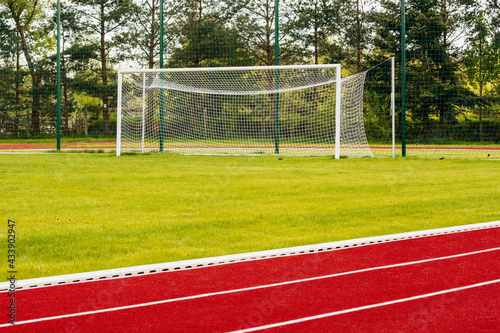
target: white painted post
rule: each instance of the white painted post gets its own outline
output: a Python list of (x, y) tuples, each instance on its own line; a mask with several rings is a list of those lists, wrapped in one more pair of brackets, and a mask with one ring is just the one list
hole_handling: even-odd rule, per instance
[(340, 159), (340, 133), (341, 125), (340, 127), (341, 115), (341, 88), (342, 90), (341, 83), (341, 67), (339, 64), (336, 68), (336, 91), (335, 124), (335, 159)]
[(145, 99), (146, 93), (146, 73), (143, 73), (143, 95), (142, 102), (143, 106), (142, 113), (142, 153), (144, 153), (145, 145), (145, 113), (146, 109), (145, 105), (146, 97)]
[(117, 129), (116, 150), (116, 156), (120, 156), (121, 150), (121, 126), (122, 104), (122, 75), (123, 75), (119, 70), (118, 75), (118, 83), (117, 104)]

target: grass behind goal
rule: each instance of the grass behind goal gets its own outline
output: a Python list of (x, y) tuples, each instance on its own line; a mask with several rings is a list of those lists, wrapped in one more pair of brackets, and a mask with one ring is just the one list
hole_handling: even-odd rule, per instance
[[(334, 160), (330, 157), (285, 157), (281, 160), (270, 156), (248, 157), (147, 155), (114, 157), (110, 153), (94, 154), (56, 154), (0, 155), (0, 184), (3, 194), (0, 209), (2, 219), (16, 220), (18, 271), (21, 279), (97, 270), (327, 242), (331, 241), (480, 222), (499, 220), (500, 194), (500, 162), (483, 160), (357, 159)], [(7, 227), (0, 230), (1, 246), (5, 246)]]

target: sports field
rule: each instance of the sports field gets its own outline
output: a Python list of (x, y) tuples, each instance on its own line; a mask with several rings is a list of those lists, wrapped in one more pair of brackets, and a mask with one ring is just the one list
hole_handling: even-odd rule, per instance
[[(133, 155), (117, 157), (110, 153), (43, 153), (39, 154), (0, 154), (1, 218), (16, 221), (18, 279), (23, 279), (255, 251), (481, 222), (500, 220), (500, 162), (495, 160), (427, 159), (400, 158), (392, 159), (347, 159), (335, 160), (330, 157), (290, 157), (258, 156), (252, 157)], [(7, 248), (7, 226), (0, 230), (2, 248)]]

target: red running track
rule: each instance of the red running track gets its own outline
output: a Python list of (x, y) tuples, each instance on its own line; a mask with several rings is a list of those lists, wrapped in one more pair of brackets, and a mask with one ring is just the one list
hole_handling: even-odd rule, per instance
[[(407, 146), (406, 148), (410, 150), (457, 150), (500, 151), (500, 147), (492, 146), (480, 147), (482, 146), (423, 146)], [(61, 149), (65, 150), (82, 149), (116, 149), (116, 142), (92, 142), (70, 143), (63, 142)], [(37, 143), (15, 144), (0, 144), (0, 150), (56, 150), (56, 143), (52, 142), (48, 143)], [(180, 146), (166, 147), (166, 149), (260, 149), (258, 148), (275, 149), (274, 145), (265, 146), (261, 145), (251, 146), (224, 146)], [(334, 150), (334, 146), (285, 146), (280, 147), (286, 149), (330, 149)], [(392, 146), (388, 145), (386, 146), (370, 146), (369, 149), (380, 150), (388, 150), (392, 149)], [(149, 146), (145, 148), (159, 149), (159, 146)], [(396, 146), (394, 149), (401, 150), (401, 146)]]
[[(16, 325), (0, 325), (0, 331), (11, 332), (230, 332), (239, 330), (245, 332), (500, 332), (500, 227), (478, 230), (405, 240), (332, 251), (243, 262), (147, 275), (20, 290), (16, 292)], [(2, 297), (3, 305), (8, 297)]]
[[(80, 149), (116, 149), (116, 142), (89, 142), (73, 143), (69, 143), (63, 142), (61, 149), (65, 150)], [(47, 143), (37, 143), (15, 144), (0, 144), (0, 150), (53, 150), (57, 149), (55, 142), (51, 142)]]

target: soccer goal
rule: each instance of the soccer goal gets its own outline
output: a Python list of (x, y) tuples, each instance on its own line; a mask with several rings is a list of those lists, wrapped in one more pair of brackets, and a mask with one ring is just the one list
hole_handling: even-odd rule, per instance
[(177, 154), (224, 155), (260, 155), (305, 156), (332, 155), (336, 157), (373, 157), (365, 133), (363, 117), (363, 92), (365, 72), (341, 79), (341, 65), (305, 65), (300, 66), (280, 66), (127, 70), (119, 70), (118, 85), (117, 130), (117, 157), (126, 152), (140, 153), (153, 152)]

